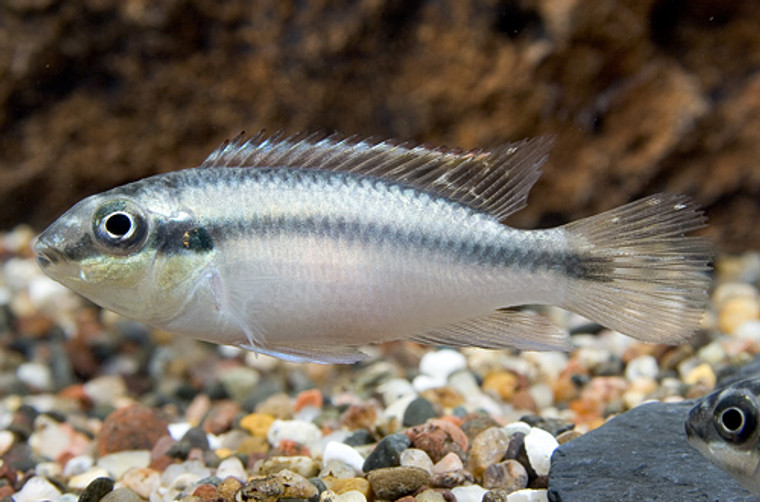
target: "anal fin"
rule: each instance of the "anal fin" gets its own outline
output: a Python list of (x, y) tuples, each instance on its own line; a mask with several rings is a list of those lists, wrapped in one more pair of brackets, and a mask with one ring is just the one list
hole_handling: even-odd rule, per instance
[(571, 349), (568, 333), (538, 314), (522, 311), (502, 309), (495, 311), (489, 315), (439, 327), (425, 333), (411, 337), (411, 340), (427, 344), (457, 346), (472, 346), (491, 349), (499, 349), (514, 348), (522, 350), (556, 350), (567, 351)]

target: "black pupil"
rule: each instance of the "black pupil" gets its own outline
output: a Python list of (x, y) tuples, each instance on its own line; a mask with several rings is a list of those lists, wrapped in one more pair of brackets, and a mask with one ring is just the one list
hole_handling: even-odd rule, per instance
[(130, 231), (132, 224), (131, 218), (127, 215), (123, 213), (114, 213), (107, 218), (105, 222), (105, 229), (111, 234), (120, 237), (125, 235)]
[(739, 409), (735, 408), (729, 408), (722, 413), (721, 417), (721, 421), (726, 430), (733, 432), (736, 432), (741, 430), (744, 424), (744, 415)]

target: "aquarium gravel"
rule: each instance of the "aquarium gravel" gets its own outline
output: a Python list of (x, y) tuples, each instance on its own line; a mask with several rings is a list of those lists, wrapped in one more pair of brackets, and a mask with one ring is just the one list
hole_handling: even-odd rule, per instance
[(368, 348), (369, 360), (351, 365), (295, 364), (241, 350), (174, 337), (100, 309), (44, 276), (36, 265), (31, 248), (33, 229), (21, 227), (0, 236), (0, 456), (0, 499), (22, 502), (36, 500), (183, 501), (305, 499), (324, 502), (364, 502), (368, 500), (401, 500), (408, 502), (546, 501), (552, 451), (560, 445), (649, 400), (676, 401), (703, 396), (714, 388), (718, 375), (751, 360), (760, 350), (760, 253), (717, 257), (710, 303), (700, 331), (688, 345), (670, 346), (642, 343), (552, 307), (541, 311), (570, 332), (574, 349), (570, 353), (455, 349), (399, 342)]

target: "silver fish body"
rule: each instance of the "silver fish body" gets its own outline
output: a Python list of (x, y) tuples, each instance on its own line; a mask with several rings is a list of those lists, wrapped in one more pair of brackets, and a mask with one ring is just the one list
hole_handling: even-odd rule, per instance
[(751, 379), (732, 384), (705, 397), (691, 410), (685, 424), (685, 429), (689, 443), (712, 462), (732, 476), (751, 492), (760, 496), (760, 379)]
[(567, 335), (540, 316), (502, 309), (523, 304), (557, 304), (636, 337), (665, 343), (683, 340), (696, 327), (705, 297), (708, 247), (704, 239), (682, 235), (704, 224), (702, 215), (686, 197), (657, 195), (598, 216), (553, 229), (528, 231), (506, 227), (499, 220), (522, 207), (551, 143), (544, 139), (521, 142), (490, 151), (461, 153), (355, 140), (302, 138), (268, 139), (260, 136), (247, 142), (240, 138), (219, 148), (198, 168), (157, 175), (82, 200), (40, 235), (35, 248), (45, 273), (106, 308), (172, 332), (301, 361), (350, 362), (363, 358), (358, 346), (405, 338), (435, 344), (536, 349), (567, 348)]

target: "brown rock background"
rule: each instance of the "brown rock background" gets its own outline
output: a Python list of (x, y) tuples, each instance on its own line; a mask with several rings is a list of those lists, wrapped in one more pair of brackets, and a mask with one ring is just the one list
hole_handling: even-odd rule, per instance
[(517, 226), (549, 225), (587, 215), (660, 190), (689, 193), (707, 208), (720, 250), (760, 249), (760, 14), (757, 0), (351, 0), (334, 1), (222, 0), (1, 0), (0, 11), (0, 228), (26, 221), (39, 229), (80, 197), (148, 174), (196, 165), (223, 139), (244, 130), (332, 130), (472, 148), (538, 134), (556, 134), (558, 144), (529, 202), (529, 207), (510, 221)]

